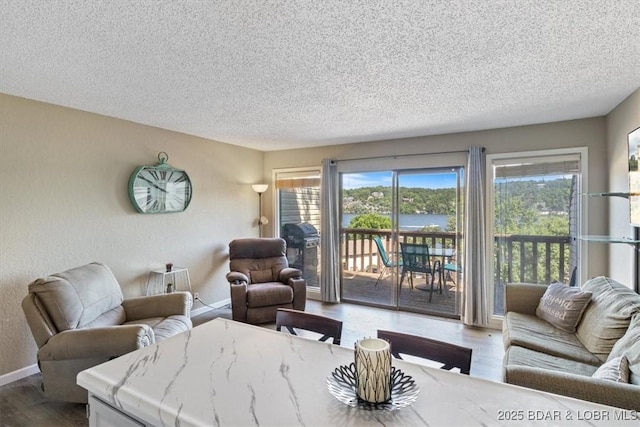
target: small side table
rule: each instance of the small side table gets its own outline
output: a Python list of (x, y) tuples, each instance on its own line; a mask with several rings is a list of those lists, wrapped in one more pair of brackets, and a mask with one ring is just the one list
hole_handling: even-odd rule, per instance
[(153, 295), (167, 292), (167, 284), (173, 284), (173, 291), (186, 291), (191, 292), (191, 287), (188, 269), (181, 267), (173, 267), (171, 271), (162, 270), (150, 271), (146, 287), (145, 295)]

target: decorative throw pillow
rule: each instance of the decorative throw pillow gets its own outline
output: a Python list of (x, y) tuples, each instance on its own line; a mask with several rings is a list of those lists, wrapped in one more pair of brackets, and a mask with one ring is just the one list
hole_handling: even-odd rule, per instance
[(600, 366), (592, 376), (594, 378), (603, 379), (618, 382), (629, 383), (629, 366), (627, 357), (623, 355), (612, 359)]
[(576, 327), (591, 299), (592, 292), (582, 291), (580, 288), (567, 286), (562, 283), (554, 283), (548, 286), (548, 287), (540, 301), (536, 311), (537, 317), (547, 321), (559, 329), (572, 333), (576, 331)]

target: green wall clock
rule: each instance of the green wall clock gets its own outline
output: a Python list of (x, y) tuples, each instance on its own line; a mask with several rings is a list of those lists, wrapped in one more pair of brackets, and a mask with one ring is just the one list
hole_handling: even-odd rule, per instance
[(147, 214), (152, 213), (161, 213), (182, 212), (188, 207), (192, 196), (192, 186), (188, 174), (183, 170), (173, 168), (167, 163), (168, 157), (167, 153), (161, 151), (158, 155), (159, 164), (152, 166), (141, 166), (136, 168), (131, 175), (129, 181), (129, 197), (134, 207), (138, 212)]

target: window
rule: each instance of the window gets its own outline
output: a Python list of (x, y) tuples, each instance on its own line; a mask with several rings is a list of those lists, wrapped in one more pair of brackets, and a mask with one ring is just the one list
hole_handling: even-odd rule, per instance
[(488, 204), (490, 223), (488, 237), (488, 252), (494, 256), (491, 271), (493, 289), (493, 316), (500, 316), (504, 313), (503, 300), (505, 283), (533, 283), (548, 284), (555, 281), (570, 283), (580, 262), (580, 248), (575, 237), (581, 233), (581, 205), (579, 196), (581, 192), (583, 163), (586, 153), (579, 150), (553, 150), (541, 153), (513, 153), (506, 155), (488, 156), (489, 177)]
[(278, 235), (287, 241), (287, 255), (290, 266), (302, 270), (308, 287), (319, 287), (319, 262), (320, 250), (319, 246), (320, 218), (320, 169), (315, 167), (310, 169), (295, 169), (279, 170), (275, 172), (275, 184), (277, 201)]

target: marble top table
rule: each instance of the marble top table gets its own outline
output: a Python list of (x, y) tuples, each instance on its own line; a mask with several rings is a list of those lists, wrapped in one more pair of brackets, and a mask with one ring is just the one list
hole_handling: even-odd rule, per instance
[[(346, 406), (329, 393), (325, 380), (335, 368), (353, 362), (353, 349), (315, 341), (224, 319), (216, 319), (158, 343), (81, 372), (77, 378), (78, 384), (107, 404), (154, 426), (253, 426), (395, 425), (410, 426), (419, 425), (443, 426), (496, 425), (621, 425), (615, 418), (629, 419), (636, 415), (618, 409), (454, 373), (395, 359), (393, 365), (414, 378), (421, 390), (417, 400), (411, 406), (392, 411), (372, 411)], [(637, 425), (638, 421), (631, 421), (629, 425)]]

